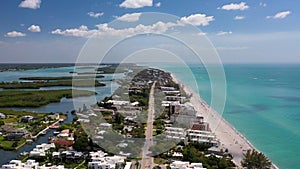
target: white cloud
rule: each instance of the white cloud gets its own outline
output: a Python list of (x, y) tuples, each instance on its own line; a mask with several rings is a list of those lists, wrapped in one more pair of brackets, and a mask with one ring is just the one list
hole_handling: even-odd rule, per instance
[(234, 20), (241, 20), (245, 19), (245, 16), (235, 16)]
[(9, 32), (4, 36), (9, 37), (22, 37), (26, 36), (26, 34), (21, 32), (13, 31), (11, 32)]
[(66, 36), (83, 37), (90, 37), (98, 31), (96, 30), (89, 30), (87, 26), (83, 25), (82, 25), (78, 28), (67, 29), (62, 31), (61, 29), (57, 29), (51, 32), (53, 34), (63, 35)]
[(267, 5), (266, 3), (260, 2), (259, 6), (264, 7), (268, 6)]
[(104, 13), (102, 12), (100, 13), (99, 11), (98, 13), (92, 12), (88, 12), (87, 15), (89, 15), (89, 16), (94, 18), (98, 18), (104, 15)]
[(161, 2), (159, 2), (155, 4), (156, 7), (160, 7), (161, 6)]
[(273, 16), (268, 16), (265, 18), (270, 19), (283, 19), (287, 17), (287, 16), (291, 14), (291, 11), (283, 11), (285, 12), (280, 12), (276, 14)]
[[(101, 24), (96, 25), (97, 29), (88, 29), (88, 27), (84, 25), (83, 25), (78, 28), (64, 29), (66, 30), (57, 29), (52, 31), (51, 33), (54, 34), (66, 36), (81, 37), (90, 38), (88, 37), (97, 36), (101, 37), (110, 36), (115, 36), (128, 37), (136, 34), (155, 33), (163, 33), (174, 27), (184, 26), (191, 23), (192, 24), (198, 26), (203, 25), (201, 26), (206, 26), (210, 22), (214, 20), (213, 16), (207, 16), (204, 14), (196, 14), (186, 17), (182, 17), (181, 19), (176, 22), (165, 22), (159, 21), (151, 25), (147, 25), (139, 24), (137, 26), (128, 28), (121, 29), (117, 29), (110, 27), (109, 27), (107, 23)], [(123, 19), (128, 22), (129, 21), (137, 20), (139, 18), (122, 17), (127, 15), (126, 14), (116, 19)]]
[(244, 10), (249, 9), (249, 8), (248, 4), (247, 6), (245, 2), (242, 2), (238, 4), (237, 3), (233, 3), (225, 5), (222, 5), (224, 6), (218, 8), (218, 9), (227, 10)]
[(41, 32), (40, 26), (36, 25), (30, 25), (32, 26), (28, 27), (28, 30), (32, 32)]
[(19, 7), (25, 8), (36, 9), (40, 8), (41, 0), (26, 0), (22, 1), (19, 5)]
[(208, 24), (212, 21), (214, 21), (214, 17), (212, 16), (208, 16), (205, 14), (193, 14), (187, 17), (183, 17), (179, 20), (183, 23), (189, 23), (196, 26), (205, 26), (210, 25)]
[(232, 31), (224, 32), (226, 31), (221, 31), (217, 33), (218, 36), (229, 35), (233, 33)]
[(123, 16), (117, 17), (115, 18), (118, 20), (126, 22), (134, 22), (138, 21), (141, 15), (141, 13), (132, 13), (130, 14), (124, 14)]
[(140, 8), (148, 6), (153, 6), (153, 0), (126, 0), (119, 5), (120, 7), (129, 8)]
[(84, 37), (88, 38), (94, 36), (125, 36), (123, 37), (130, 36), (135, 34), (148, 33), (161, 33), (165, 32), (171, 27), (178, 26), (178, 23), (172, 23), (170, 22), (166, 23), (159, 21), (154, 24), (150, 25), (144, 25), (140, 24), (135, 27), (122, 29), (117, 29), (109, 27), (107, 23), (97, 25), (95, 26), (99, 29), (93, 29), (89, 30), (86, 26), (82, 25), (81, 27), (77, 28), (63, 30), (59, 29), (57, 29), (51, 32), (53, 34), (61, 35), (65, 36)]

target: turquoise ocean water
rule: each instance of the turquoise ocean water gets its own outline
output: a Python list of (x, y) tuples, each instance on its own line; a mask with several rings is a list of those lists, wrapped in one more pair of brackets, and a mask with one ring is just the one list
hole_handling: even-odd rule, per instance
[[(223, 117), (239, 131), (256, 147), (267, 155), (275, 164), (284, 169), (292, 169), (300, 167), (300, 71), (300, 65), (224, 65), (227, 83), (227, 96), (226, 105)], [(67, 68), (62, 68), (34, 70), (11, 72), (0, 72), (0, 81), (11, 81), (18, 80), (19, 77), (30, 76), (62, 76), (71, 75), (68, 73), (74, 69), (71, 67)], [(190, 65), (191, 70), (194, 74), (199, 88), (201, 97), (209, 104), (211, 97), (210, 81), (204, 67), (197, 65)], [(73, 109), (72, 99), (62, 99), (62, 103), (55, 103), (39, 108), (25, 109), (40, 112), (47, 112), (60, 111), (65, 112)], [(172, 65), (163, 65), (158, 66), (173, 73), (186, 84), (191, 84), (194, 79), (189, 78), (180, 66)], [(7, 158), (0, 160), (0, 164), (6, 163), (9, 159), (13, 159), (17, 153), (30, 150), (31, 146), (23, 148), (17, 152), (4, 152), (0, 151), (0, 156), (5, 153)], [(97, 100), (100, 100), (111, 93), (111, 83), (108, 82), (108, 86), (101, 88), (95, 88), (98, 93)], [(107, 79), (112, 78), (108, 74)], [(116, 87), (116, 83), (112, 85)]]
[[(300, 76), (300, 65), (225, 65), (224, 68), (226, 76), (227, 86), (227, 95), (226, 104), (223, 117), (239, 131), (257, 148), (264, 153), (278, 166), (285, 169), (293, 169), (300, 166)], [(211, 93), (209, 78), (203, 66), (189, 65), (196, 79), (201, 96), (209, 105), (211, 97)], [(180, 67), (171, 65), (167, 66), (163, 66), (163, 68), (172, 72), (186, 84), (192, 83), (190, 78), (185, 74), (180, 71)]]

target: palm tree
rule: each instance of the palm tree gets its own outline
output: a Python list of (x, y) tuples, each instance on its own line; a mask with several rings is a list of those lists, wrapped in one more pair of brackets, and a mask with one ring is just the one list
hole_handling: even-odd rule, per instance
[(241, 163), (242, 166), (247, 168), (248, 169), (270, 169), (271, 167), (271, 163), (270, 161), (264, 154), (253, 149), (252, 150), (248, 149), (250, 150), (247, 150), (246, 154), (244, 154), (244, 157)]

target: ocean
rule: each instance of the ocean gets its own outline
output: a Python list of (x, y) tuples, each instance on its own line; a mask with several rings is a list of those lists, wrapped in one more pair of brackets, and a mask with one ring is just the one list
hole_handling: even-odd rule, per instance
[[(227, 96), (225, 108), (222, 116), (239, 131), (258, 149), (264, 153), (278, 166), (285, 169), (293, 169), (300, 165), (300, 69), (300, 65), (290, 65), (236, 64), (229, 65), (224, 65), (224, 69), (226, 76), (226, 86)], [(32, 76), (68, 76), (73, 67), (65, 67), (63, 68), (57, 68), (33, 70), (10, 72), (0, 72), (0, 81), (11, 81), (18, 80), (19, 77)], [(211, 86), (210, 81), (205, 69), (202, 65), (188, 65), (195, 78), (199, 89), (200, 96), (209, 104), (211, 100)], [(73, 106), (73, 99), (62, 99), (62, 103), (53, 103), (39, 108), (25, 109), (40, 112), (47, 112), (60, 111), (64, 112), (72, 110)], [(189, 78), (180, 66), (171, 64), (169, 65), (161, 65), (160, 67), (173, 73), (186, 84), (193, 84), (194, 79)], [(116, 88), (118, 85), (107, 82), (108, 86), (101, 88), (95, 88), (98, 93), (97, 100), (100, 100), (106, 96), (109, 96), (113, 90), (110, 88)], [(5, 152), (0, 151), (0, 165), (15, 157), (17, 153), (30, 150), (33, 146), (27, 146), (17, 152), (7, 153), (9, 157), (1, 158)], [(107, 75), (107, 79), (111, 78), (111, 75)], [(41, 140), (48, 138), (41, 138)]]
[[(260, 64), (229, 64), (224, 66), (224, 70), (226, 75), (227, 91), (225, 108), (222, 116), (240, 132), (258, 149), (267, 155), (278, 167), (286, 169), (293, 169), (300, 165), (300, 76), (300, 65), (286, 64), (288, 65)], [(209, 105), (211, 101), (211, 86), (209, 78), (203, 66), (199, 65), (189, 65), (189, 66), (195, 77), (199, 90), (200, 95)], [(179, 66), (169, 65), (162, 68), (173, 73), (186, 84), (193, 83), (194, 79), (189, 78), (186, 74), (181, 72)]]

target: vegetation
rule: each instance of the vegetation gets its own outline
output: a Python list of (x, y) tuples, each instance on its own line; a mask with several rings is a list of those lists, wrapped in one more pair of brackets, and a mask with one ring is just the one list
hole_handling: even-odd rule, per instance
[(127, 72), (127, 68), (125, 67), (130, 66), (130, 65), (125, 66), (127, 65), (125, 64), (111, 64), (113, 65), (109, 65), (105, 67), (97, 68), (96, 71), (97, 71), (104, 74), (120, 73), (124, 73)]
[(54, 90), (28, 91), (1, 91), (0, 94), (0, 107), (38, 107), (49, 104), (49, 103), (60, 102), (61, 98), (65, 98), (63, 97), (69, 98), (85, 96), (90, 96), (95, 94), (97, 93), (89, 91), (81, 90), (74, 90), (68, 89), (66, 90)]
[(189, 144), (183, 148), (183, 159), (184, 161), (188, 161), (194, 163), (202, 162), (203, 166), (209, 169), (215, 169), (213, 168), (224, 169), (231, 168), (235, 167), (234, 163), (232, 162), (230, 157), (224, 156), (222, 158), (218, 158), (215, 156), (214, 155), (206, 156), (205, 155), (209, 147), (209, 146), (203, 144), (197, 143), (191, 143)]
[(105, 86), (105, 84), (98, 82), (100, 81), (84, 80), (73, 80), (75, 81), (70, 80), (66, 80), (67, 81), (44, 82), (1, 82), (0, 84), (0, 88), (7, 89), (38, 89), (42, 87), (49, 87), (62, 86), (66, 86), (83, 87), (102, 86)]
[(14, 71), (27, 70), (40, 69), (53, 68), (66, 67), (70, 67), (75, 65), (72, 63), (52, 63), (44, 64), (40, 63), (24, 64), (17, 64), (19, 63), (13, 64), (2, 64), (4, 63), (0, 64), (0, 72), (5, 71)]
[(242, 161), (241, 162), (242, 166), (247, 168), (248, 169), (267, 169), (271, 168), (271, 163), (269, 159), (262, 153), (255, 151), (257, 150), (251, 149), (253, 150), (247, 150), (246, 154), (244, 154), (244, 157)]
[(11, 141), (7, 140), (2, 136), (0, 136), (0, 149), (9, 150), (14, 150), (21, 145), (23, 145), (26, 141), (24, 138), (19, 141)]
[(41, 80), (48, 81), (52, 80), (54, 81), (61, 80), (65, 80), (80, 79), (87, 79), (98, 78), (102, 78), (105, 76), (101, 75), (96, 75), (98, 76), (69, 76), (53, 77), (23, 77), (18, 79), (23, 80)]
[(73, 147), (75, 150), (84, 152), (90, 150), (91, 147), (89, 145), (90, 142), (88, 136), (82, 128), (80, 128), (76, 130), (74, 134), (75, 144), (74, 143)]

